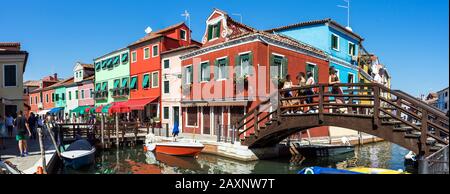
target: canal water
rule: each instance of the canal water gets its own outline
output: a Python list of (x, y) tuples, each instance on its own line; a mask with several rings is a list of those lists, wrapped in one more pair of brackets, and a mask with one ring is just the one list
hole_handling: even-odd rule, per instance
[(386, 142), (379, 142), (377, 143), (367, 144), (356, 148), (354, 153), (343, 154), (338, 156), (317, 158), (291, 157), (249, 162), (243, 162), (218, 156), (206, 154), (202, 154), (196, 159), (192, 158), (168, 156), (169, 155), (148, 153), (144, 152), (142, 146), (138, 146), (135, 148), (128, 148), (114, 149), (98, 152), (96, 156), (96, 162), (91, 166), (79, 170), (75, 170), (68, 168), (61, 168), (59, 173), (68, 174), (194, 174), (198, 173), (205, 174), (294, 174), (305, 167), (316, 166), (337, 168), (341, 168), (350, 165), (378, 168), (383, 168), (396, 170), (400, 169), (412, 173), (417, 173), (417, 170), (404, 164), (404, 157), (409, 151), (397, 145)]

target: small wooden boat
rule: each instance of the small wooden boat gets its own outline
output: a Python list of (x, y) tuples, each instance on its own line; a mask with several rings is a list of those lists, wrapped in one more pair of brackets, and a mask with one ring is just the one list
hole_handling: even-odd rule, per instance
[(354, 167), (356, 168), (351, 168), (345, 169), (353, 172), (357, 172), (365, 174), (411, 174), (404, 171), (400, 169), (398, 170), (394, 170), (378, 168), (374, 168), (358, 167)]
[(363, 173), (351, 171), (347, 170), (331, 168), (318, 167), (316, 166), (314, 167), (308, 167), (303, 169), (298, 172), (298, 174), (361, 174)]
[(198, 155), (203, 150), (204, 146), (203, 144), (196, 142), (166, 142), (162, 143), (154, 143), (146, 144), (144, 149), (148, 151), (155, 151), (156, 153), (160, 153), (175, 156), (192, 156), (194, 157)]
[(61, 155), (64, 160), (64, 165), (74, 169), (78, 169), (84, 166), (90, 165), (90, 164), (94, 163), (95, 157), (95, 151), (96, 151), (95, 147), (90, 144), (87, 140), (82, 139), (74, 142), (65, 150), (67, 151), (62, 152)]

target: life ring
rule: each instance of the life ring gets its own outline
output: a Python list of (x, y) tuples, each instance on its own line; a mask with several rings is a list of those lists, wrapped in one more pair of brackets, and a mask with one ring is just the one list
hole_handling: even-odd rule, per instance
[(315, 174), (312, 168), (306, 168), (304, 174)]

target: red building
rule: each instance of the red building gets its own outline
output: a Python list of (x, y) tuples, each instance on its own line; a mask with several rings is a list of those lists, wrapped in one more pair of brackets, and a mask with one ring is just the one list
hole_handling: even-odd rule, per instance
[[(36, 113), (37, 113), (42, 110), (46, 110), (50, 109), (54, 107), (54, 105), (53, 101), (51, 101), (52, 90), (47, 90), (47, 87), (51, 86), (59, 82), (58, 78), (56, 73), (52, 76), (48, 76), (38, 81), (40, 83), (39, 84), (38, 88), (31, 91), (28, 91), (29, 98), (28, 102), (31, 108), (30, 111)], [(48, 101), (47, 98), (48, 95), (51, 95), (48, 97)]]
[(149, 33), (144, 37), (133, 43), (128, 46), (131, 58), (130, 65), (130, 100), (124, 104), (142, 119), (148, 120), (154, 118), (160, 118), (161, 104), (161, 53), (167, 51), (178, 48), (188, 46), (193, 44), (198, 45), (201, 44), (191, 39), (191, 31), (183, 22), (158, 31)]
[[(325, 53), (317, 49), (285, 36), (271, 34), (260, 31), (241, 23), (235, 21), (221, 10), (215, 9), (206, 21), (207, 25), (202, 41), (203, 47), (181, 57), (183, 69), (182, 126), (182, 133), (193, 133), (207, 135), (217, 135), (220, 127), (220, 134), (225, 135), (230, 128), (247, 112), (259, 104), (261, 100), (277, 90), (279, 80), (289, 74), (295, 84), (299, 84), (295, 78), (299, 72), (312, 71), (317, 83), (328, 83), (328, 72), (329, 64)], [(311, 131), (311, 136), (328, 136), (328, 128), (323, 128)], [(237, 84), (245, 82), (249, 84)]]

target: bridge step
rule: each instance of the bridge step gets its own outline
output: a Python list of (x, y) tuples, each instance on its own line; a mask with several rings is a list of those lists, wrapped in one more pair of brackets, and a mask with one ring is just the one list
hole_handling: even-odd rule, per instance
[(413, 134), (405, 134), (405, 138), (420, 138), (421, 135), (419, 134), (415, 134), (411, 133)]
[(393, 131), (396, 132), (406, 132), (414, 130), (412, 129), (414, 128), (407, 126), (403, 126), (405, 127), (394, 127)]
[(400, 121), (386, 121), (388, 122), (385, 121), (380, 122), (384, 125), (395, 125), (402, 124), (402, 122)]

